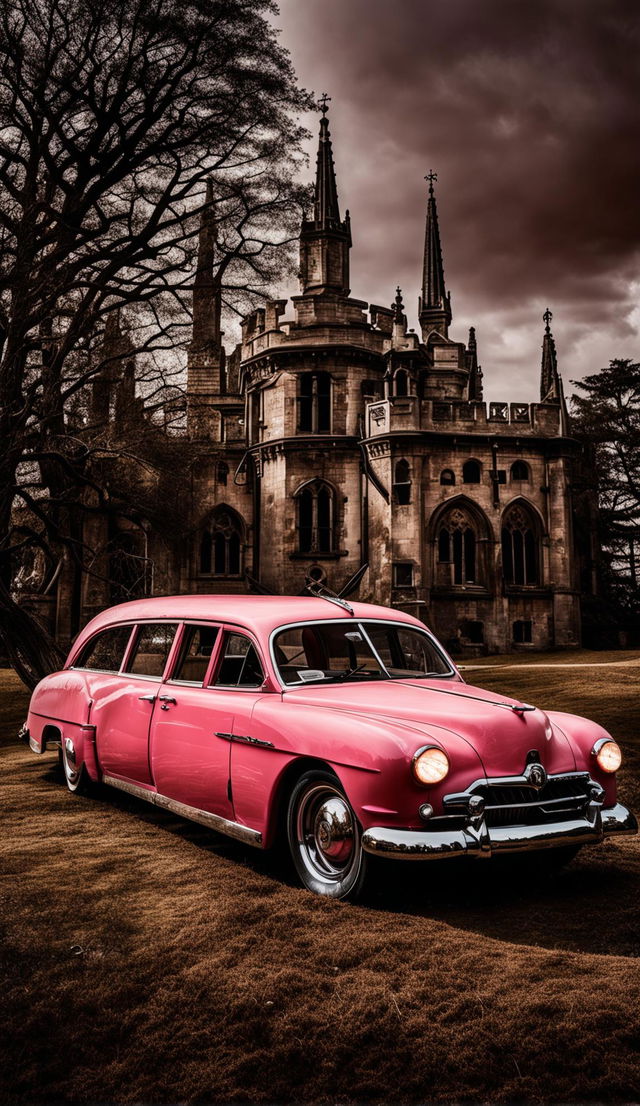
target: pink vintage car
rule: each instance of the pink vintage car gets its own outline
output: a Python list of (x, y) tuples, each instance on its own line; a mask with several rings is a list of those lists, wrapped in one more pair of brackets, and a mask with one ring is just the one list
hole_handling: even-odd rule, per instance
[(35, 753), (57, 746), (71, 792), (101, 781), (262, 849), (285, 836), (300, 879), (309, 890), (337, 898), (354, 897), (363, 885), (370, 855), (424, 861), (538, 851), (561, 860), (608, 835), (637, 833), (636, 817), (616, 801), (615, 773), (622, 758), (617, 744), (601, 727), (580, 717), (542, 710), (466, 684), (445, 652), (419, 620), (388, 608), (319, 597), (191, 596), (138, 600), (102, 612), (79, 634), (64, 669), (45, 678), (34, 691), (24, 734)]

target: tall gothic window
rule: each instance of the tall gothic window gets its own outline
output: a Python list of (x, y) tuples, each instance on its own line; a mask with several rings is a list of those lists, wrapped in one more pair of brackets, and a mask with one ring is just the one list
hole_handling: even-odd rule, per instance
[(409, 380), (407, 372), (403, 368), (396, 371), (394, 378), (394, 394), (397, 398), (409, 395)]
[(411, 487), (410, 468), (409, 464), (405, 459), (401, 459), (395, 464), (393, 490), (395, 501), (401, 505), (406, 505), (410, 503), (411, 497)]
[(481, 482), (481, 466), (480, 462), (474, 459), (470, 459), (463, 464), (463, 483), (477, 484)]
[(241, 576), (242, 552), (242, 528), (240, 520), (230, 509), (222, 508), (215, 511), (201, 533), (199, 557), (200, 574), (218, 576)]
[(452, 584), (459, 585), (477, 582), (476, 533), (472, 522), (466, 511), (456, 508), (444, 517), (438, 532), (438, 562), (452, 565)]
[(300, 553), (326, 554), (334, 552), (335, 508), (335, 493), (329, 485), (318, 479), (303, 487), (297, 495), (299, 549)]
[(507, 585), (516, 586), (531, 586), (539, 583), (539, 557), (535, 526), (529, 512), (523, 507), (517, 504), (509, 509), (504, 517), (502, 531), (502, 551), (504, 580)]
[(326, 372), (311, 372), (301, 374), (299, 384), (299, 430), (314, 433), (331, 432), (331, 375)]

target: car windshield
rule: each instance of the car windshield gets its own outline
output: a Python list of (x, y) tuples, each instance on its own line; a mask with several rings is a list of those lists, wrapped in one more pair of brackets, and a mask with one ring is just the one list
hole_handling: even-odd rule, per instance
[(286, 628), (274, 635), (273, 646), (274, 658), (280, 679), (287, 686), (355, 680), (381, 680), (454, 675), (453, 670), (433, 639), (426, 633), (402, 623), (341, 621), (305, 624)]

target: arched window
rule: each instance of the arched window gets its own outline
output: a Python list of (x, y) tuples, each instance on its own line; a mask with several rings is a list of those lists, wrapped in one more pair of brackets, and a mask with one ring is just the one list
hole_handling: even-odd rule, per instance
[(200, 574), (218, 576), (241, 576), (242, 550), (242, 525), (239, 518), (230, 509), (222, 508), (214, 512), (201, 534), (199, 556)]
[(536, 529), (528, 511), (517, 503), (509, 509), (504, 517), (502, 531), (502, 551), (504, 580), (507, 585), (518, 586), (531, 586), (539, 583), (539, 563), (538, 544), (536, 538)]
[(409, 380), (407, 372), (402, 369), (398, 369), (394, 375), (394, 394), (397, 398), (409, 395)]
[(299, 430), (314, 433), (331, 432), (331, 375), (326, 372), (310, 372), (301, 374), (299, 384)]
[(409, 464), (405, 459), (401, 459), (396, 463), (395, 467), (393, 489), (394, 497), (396, 502), (401, 505), (405, 505), (410, 503), (411, 495), (411, 489), (410, 468)]
[(469, 484), (477, 484), (481, 482), (481, 466), (480, 462), (474, 459), (470, 459), (463, 464), (463, 482)]
[(298, 505), (298, 521), (299, 551), (303, 553), (326, 554), (334, 552), (335, 493), (329, 485), (318, 479), (304, 486), (297, 495)]
[(456, 484), (455, 476), (454, 472), (450, 469), (446, 469), (441, 472), (440, 477), (440, 485), (452, 486)]
[(219, 461), (217, 469), (217, 482), (226, 487), (229, 470), (229, 468), (225, 461)]
[(530, 477), (529, 474), (529, 467), (527, 463), (519, 460), (513, 463), (511, 467), (511, 480), (513, 481), (528, 482)]
[(446, 515), (441, 524), (438, 533), (438, 562), (452, 564), (452, 584), (459, 585), (477, 582), (476, 534), (472, 521), (466, 511), (456, 508)]

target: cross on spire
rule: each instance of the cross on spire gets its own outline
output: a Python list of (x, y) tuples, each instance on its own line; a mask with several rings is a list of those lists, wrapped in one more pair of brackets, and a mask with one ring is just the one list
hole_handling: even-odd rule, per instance
[(545, 322), (547, 331), (551, 330), (550, 329), (550, 323), (553, 317), (551, 310), (547, 307), (543, 315), (543, 321)]
[(328, 102), (330, 102), (332, 98), (326, 93), (323, 93), (318, 101), (318, 105), (324, 118), (328, 110)]
[(429, 189), (430, 193), (433, 193), (433, 182), (438, 180), (438, 176), (437, 178), (437, 173), (430, 169), (429, 172), (424, 178), (426, 182), (427, 180), (429, 184)]

